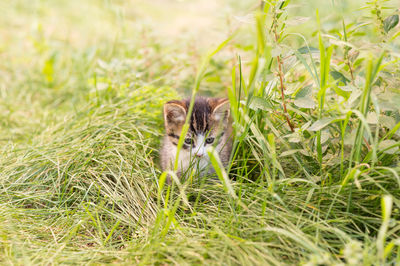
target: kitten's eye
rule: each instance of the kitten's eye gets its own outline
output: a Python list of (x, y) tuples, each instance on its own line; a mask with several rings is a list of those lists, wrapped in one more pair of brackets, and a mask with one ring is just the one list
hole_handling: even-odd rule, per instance
[(212, 137), (208, 137), (210, 138), (206, 138), (206, 143), (209, 144), (213, 143), (214, 142), (214, 138)]
[(184, 140), (185, 144), (190, 144), (188, 145), (192, 144), (192, 138), (185, 138), (185, 142)]

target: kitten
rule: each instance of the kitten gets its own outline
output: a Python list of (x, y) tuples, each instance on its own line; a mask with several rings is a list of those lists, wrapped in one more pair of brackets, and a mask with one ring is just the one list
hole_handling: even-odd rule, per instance
[[(215, 172), (211, 165), (211, 163), (206, 151), (209, 146), (214, 146), (224, 166), (228, 164), (229, 159), (232, 148), (232, 129), (229, 102), (227, 98), (212, 98), (196, 97), (190, 120), (190, 126), (179, 154), (177, 176), (181, 176), (193, 167), (200, 176)], [(162, 170), (172, 170), (174, 166), (177, 150), (177, 146), (183, 125), (184, 125), (190, 102), (190, 98), (185, 100), (174, 100), (167, 102), (164, 106), (164, 113), (165, 135), (160, 153)]]

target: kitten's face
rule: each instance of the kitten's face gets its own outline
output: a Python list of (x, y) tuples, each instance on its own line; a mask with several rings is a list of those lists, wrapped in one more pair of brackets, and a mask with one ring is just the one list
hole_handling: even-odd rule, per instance
[[(201, 158), (206, 156), (206, 148), (211, 145), (218, 146), (223, 138), (225, 132), (224, 131), (229, 121), (229, 103), (228, 99), (216, 98), (206, 98), (198, 97), (195, 101), (190, 121), (190, 126), (185, 138), (184, 143), (182, 147), (183, 151), (187, 151), (194, 157)], [(176, 100), (171, 101), (165, 104), (164, 109), (164, 117), (166, 133), (169, 140), (172, 144), (177, 145), (186, 117), (190, 102), (190, 98), (182, 101)]]

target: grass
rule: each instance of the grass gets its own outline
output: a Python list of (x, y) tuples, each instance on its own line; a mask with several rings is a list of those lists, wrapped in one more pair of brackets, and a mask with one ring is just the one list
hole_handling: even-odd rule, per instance
[[(0, 46), (0, 263), (5, 265), (56, 264), (150, 264), (361, 265), (400, 264), (400, 132), (399, 27), (395, 1), (266, 1), (262, 9), (253, 1), (218, 1), (213, 9), (201, 0), (190, 2), (192, 32), (185, 32), (186, 25), (178, 25), (161, 11), (183, 16), (187, 2), (136, 3), (112, 1), (37, 1), (1, 3), (6, 11), (0, 18), (0, 31), (4, 39)], [(213, 151), (209, 151), (221, 182), (186, 178), (167, 186), (158, 166), (158, 149), (163, 132), (161, 109), (165, 101), (193, 93), (229, 97), (236, 135), (231, 165), (226, 170), (220, 167), (219, 158)], [(195, 10), (216, 10), (198, 29)], [(215, 40), (195, 33), (204, 31), (205, 26), (216, 25)], [(175, 28), (167, 33), (157, 30), (161, 24)], [(161, 13), (161, 18), (145, 19)]]

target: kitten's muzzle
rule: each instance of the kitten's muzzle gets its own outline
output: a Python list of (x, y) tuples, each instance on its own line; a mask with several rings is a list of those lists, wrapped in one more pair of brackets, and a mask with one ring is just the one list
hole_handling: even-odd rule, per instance
[(205, 153), (203, 149), (198, 151), (195, 153), (195, 156), (199, 158), (204, 156)]

